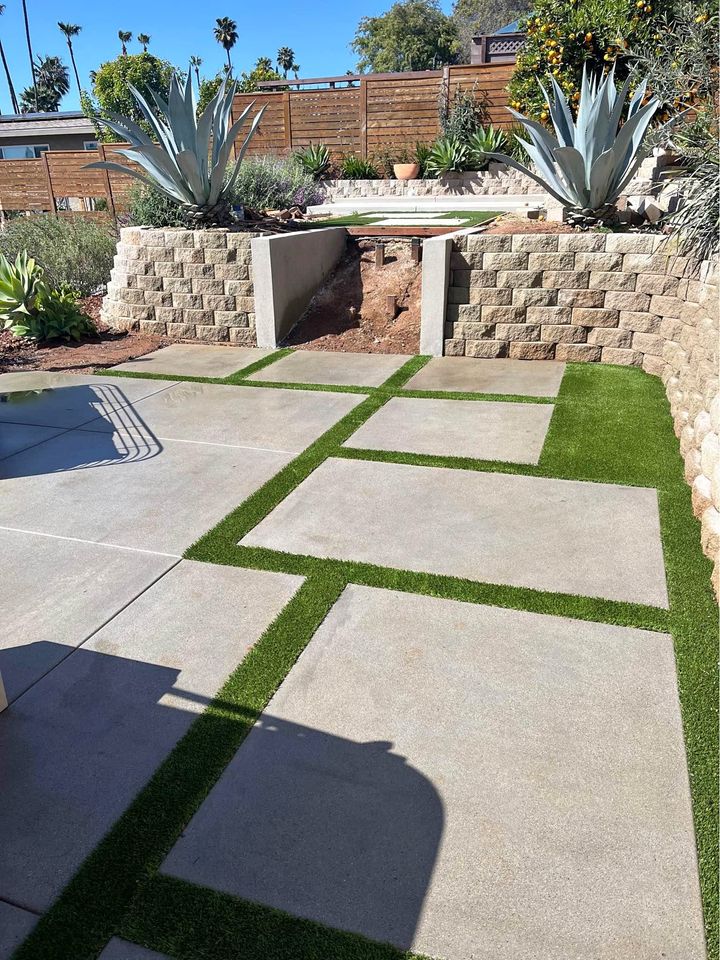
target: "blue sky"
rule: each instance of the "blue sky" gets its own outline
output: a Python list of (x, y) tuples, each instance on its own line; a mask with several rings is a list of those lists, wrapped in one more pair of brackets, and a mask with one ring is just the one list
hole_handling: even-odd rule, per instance
[[(89, 86), (88, 72), (119, 53), (118, 29), (151, 35), (150, 53), (184, 67), (193, 53), (203, 57), (202, 72), (212, 76), (224, 62), (225, 52), (214, 40), (212, 30), (217, 16), (230, 16), (237, 22), (239, 38), (232, 54), (237, 73), (250, 67), (260, 54), (274, 57), (279, 46), (292, 46), (304, 77), (340, 74), (355, 67), (355, 59), (349, 45), (361, 16), (375, 16), (387, 10), (393, 0), (311, 0), (278, 0), (238, 4), (224, 0), (213, 0), (213, 4), (174, 0), (27, 0), (34, 55), (59, 55), (69, 64), (65, 40), (57, 27), (57, 20), (80, 24), (83, 29), (74, 44), (82, 84)], [(6, 10), (0, 21), (0, 33), (17, 93), (30, 83), (30, 71), (24, 32), (21, 0), (5, 0)], [(0, 110), (7, 114), (11, 109), (4, 73), (0, 73)], [(60, 109), (71, 110), (79, 106), (73, 82), (70, 93), (64, 100)], [(443, 0), (443, 8), (449, 12), (451, 0)], [(131, 52), (142, 49), (133, 41)]]

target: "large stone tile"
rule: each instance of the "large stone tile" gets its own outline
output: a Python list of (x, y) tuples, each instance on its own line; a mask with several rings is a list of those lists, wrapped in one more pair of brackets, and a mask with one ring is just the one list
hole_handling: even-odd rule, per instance
[(98, 960), (171, 960), (164, 955), (127, 941), (114, 937), (100, 955)]
[(32, 424), (50, 427), (70, 428), (93, 422), (93, 429), (111, 432), (119, 425), (142, 427), (132, 405), (144, 397), (169, 389), (172, 383), (148, 380), (56, 374), (37, 371), (24, 373), (0, 374), (0, 423)]
[(183, 561), (15, 702), (0, 723), (0, 762), (3, 780), (0, 825), (0, 896), (42, 911), (47, 908), (83, 860), (125, 808), (246, 653), (295, 592), (302, 580), (286, 575)]
[(392, 398), (346, 441), (345, 446), (350, 447), (538, 464), (554, 407), (549, 404), (514, 403), (407, 398)]
[(464, 357), (437, 357), (432, 359), (406, 383), (406, 389), (436, 391), (452, 391), (548, 397), (557, 396), (566, 364), (553, 361), (528, 361), (509, 359), (495, 359), (489, 360)]
[(165, 872), (330, 925), (447, 960), (702, 960), (704, 951), (693, 828), (671, 639), (665, 635), (351, 585), (347, 588), (164, 863)]
[[(293, 390), (270, 390), (259, 387), (242, 387), (184, 382), (135, 405), (135, 410), (149, 429), (161, 439), (184, 440), (243, 446), (298, 454), (364, 399), (363, 395)], [(93, 430), (95, 424), (88, 424), (86, 429)]]
[[(0, 670), (10, 702), (45, 674), (172, 566), (177, 561), (162, 555), (0, 529), (0, 555), (7, 558), (0, 581), (0, 608), (2, 612), (3, 629), (0, 633)], [(42, 602), (38, 602), (39, 589), (42, 595)]]
[(169, 440), (160, 442), (148, 431), (117, 429), (114, 434), (74, 430), (0, 462), (3, 495), (0, 499), (0, 526), (180, 555), (191, 544), (290, 461), (292, 454)]
[(117, 365), (114, 369), (120, 370), (186, 376), (221, 378), (228, 376), (271, 354), (272, 350), (252, 348), (216, 346), (196, 344), (173, 344), (133, 360)]
[(39, 919), (35, 914), (8, 903), (0, 901), (0, 960), (9, 960), (16, 949), (29, 934)]
[(22, 423), (18, 424), (3, 422), (0, 428), (0, 459), (3, 459), (29, 447), (34, 446), (61, 433), (63, 428), (57, 428), (31, 425)]
[(268, 367), (249, 375), (248, 380), (338, 385), (379, 386), (411, 358), (408, 356), (381, 354), (358, 354), (338, 352), (322, 352), (297, 350)]
[(329, 557), (551, 591), (666, 606), (667, 600), (656, 491), (652, 489), (396, 464), (331, 459), (322, 464), (243, 540), (241, 544), (321, 557)]

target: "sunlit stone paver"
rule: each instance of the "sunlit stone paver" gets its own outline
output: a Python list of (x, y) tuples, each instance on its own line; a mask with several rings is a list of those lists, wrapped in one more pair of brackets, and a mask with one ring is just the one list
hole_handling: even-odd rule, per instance
[(231, 347), (193, 344), (173, 344), (130, 361), (117, 365), (114, 369), (129, 371), (185, 376), (220, 378), (228, 376), (271, 354), (274, 351), (256, 348)]
[(515, 403), (408, 398), (392, 398), (343, 444), (349, 447), (528, 463), (538, 463), (554, 407), (550, 404)]
[(339, 352), (322, 352), (297, 350), (265, 368), (249, 376), (247, 380), (338, 385), (379, 386), (411, 358), (407, 356), (384, 354), (358, 354)]
[(658, 960), (702, 960), (704, 952), (691, 811), (671, 638), (663, 634), (349, 585), (164, 863), (167, 873), (340, 928), (448, 960)]
[(406, 387), (413, 390), (473, 392), (484, 393), (549, 397), (557, 396), (566, 364), (553, 361), (529, 361), (509, 359), (495, 359), (489, 360), (464, 357), (437, 357), (432, 359), (407, 382)]
[(572, 593), (667, 607), (667, 599), (656, 490), (526, 476), (338, 459), (329, 459), (316, 470), (240, 542), (244, 545), (265, 547), (286, 552), (341, 559), (563, 593)]

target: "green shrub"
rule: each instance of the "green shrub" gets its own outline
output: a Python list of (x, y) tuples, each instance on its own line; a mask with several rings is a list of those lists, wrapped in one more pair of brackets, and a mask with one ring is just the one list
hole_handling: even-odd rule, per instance
[(467, 169), (470, 158), (468, 147), (456, 137), (446, 137), (438, 140), (434, 143), (427, 158), (426, 169), (430, 175), (439, 177), (448, 172), (460, 172)]
[(452, 98), (448, 102), (442, 94), (439, 101), (439, 118), (444, 139), (453, 138), (466, 143), (474, 132), (481, 127), (485, 119), (485, 110), (479, 94), (474, 90), (461, 90), (458, 84), (455, 88)]
[(293, 158), (303, 171), (316, 180), (326, 175), (330, 169), (331, 161), (329, 150), (324, 144), (310, 144), (309, 146), (299, 149), (293, 154)]
[(16, 336), (39, 340), (59, 338), (79, 340), (84, 336), (95, 332), (95, 327), (91, 319), (82, 313), (77, 307), (78, 291), (65, 284), (55, 289), (44, 281), (42, 267), (23, 250), (17, 254), (13, 263), (0, 253), (0, 322)]
[(129, 221), (131, 225), (158, 227), (171, 227), (183, 225), (184, 221), (179, 203), (158, 190), (144, 185), (136, 184), (131, 188), (130, 193)]
[(491, 159), (489, 155), (503, 150), (505, 143), (505, 137), (503, 132), (490, 124), (486, 127), (479, 126), (468, 139), (467, 144), (471, 168), (478, 171), (486, 169)]
[(373, 180), (380, 179), (380, 173), (374, 164), (369, 160), (363, 159), (352, 154), (343, 157), (340, 167), (341, 177), (345, 179)]
[(284, 209), (294, 206), (304, 207), (322, 202), (323, 196), (322, 188), (316, 184), (312, 174), (293, 158), (278, 158), (270, 156), (247, 157), (242, 161), (233, 190), (233, 203), (259, 211)]
[(116, 232), (110, 224), (75, 216), (71, 218), (60, 218), (49, 215), (37, 214), (12, 219), (0, 236), (0, 252), (13, 261), (21, 251), (27, 250), (43, 269), (46, 280), (53, 287), (58, 288), (65, 284), (77, 290), (81, 296), (90, 295), (109, 280), (116, 244)]
[(430, 145), (418, 142), (415, 146), (415, 159), (420, 167), (419, 178), (425, 178), (428, 174), (427, 166), (432, 147)]

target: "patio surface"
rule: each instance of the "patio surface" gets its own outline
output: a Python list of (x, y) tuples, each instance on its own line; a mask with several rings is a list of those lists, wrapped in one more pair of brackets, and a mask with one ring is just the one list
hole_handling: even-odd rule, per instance
[[(673, 648), (679, 540), (666, 538), (655, 486), (595, 455), (577, 460), (599, 437), (572, 391), (593, 377), (645, 384), (641, 371), (596, 372), (556, 363), (406, 357), (261, 351), (183, 345), (164, 349), (114, 376), (0, 375), (0, 549), (12, 560), (0, 585), (0, 667), (11, 705), (0, 716), (0, 960), (6, 960), (29, 933), (21, 958), (99, 956), (101, 960), (346, 959), (400, 960), (418, 955), (451, 960), (702, 960), (706, 957), (693, 818), (676, 671), (686, 667)], [(629, 412), (623, 435), (645, 445)], [(194, 376), (227, 382), (184, 382)]]

